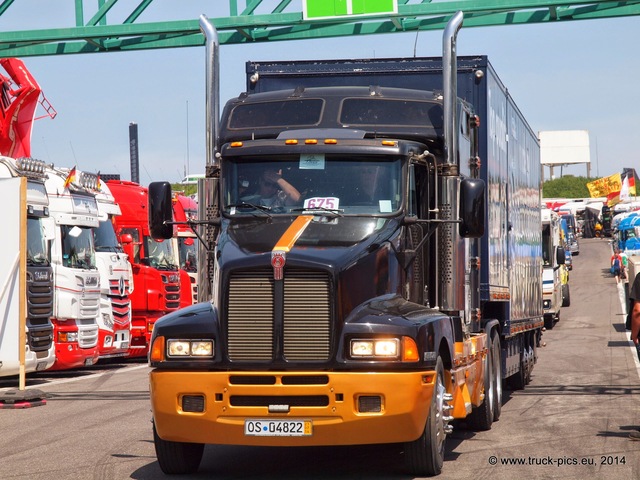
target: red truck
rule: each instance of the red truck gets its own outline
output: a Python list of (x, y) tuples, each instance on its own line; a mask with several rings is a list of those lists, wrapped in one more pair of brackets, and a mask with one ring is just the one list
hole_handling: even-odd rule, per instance
[(173, 215), (175, 223), (177, 221), (175, 236), (177, 240), (181, 274), (181, 307), (187, 306), (197, 303), (197, 237), (193, 230), (186, 222), (197, 219), (198, 204), (194, 199), (181, 193), (175, 192), (172, 199)]
[(162, 240), (152, 238), (148, 228), (147, 188), (131, 181), (109, 180), (107, 183), (123, 214), (114, 219), (116, 233), (129, 257), (132, 268), (135, 287), (130, 297), (132, 314), (131, 327), (131, 339), (128, 356), (133, 357), (146, 356), (154, 324), (157, 319), (170, 312), (177, 310), (180, 306), (180, 279), (178, 255), (175, 239)]

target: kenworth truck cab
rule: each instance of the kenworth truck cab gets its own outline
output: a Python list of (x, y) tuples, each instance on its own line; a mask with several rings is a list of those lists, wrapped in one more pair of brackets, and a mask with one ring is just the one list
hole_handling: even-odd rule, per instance
[[(247, 91), (228, 101), (220, 117), (216, 85), (219, 79), (217, 34), (208, 19), (200, 17), (207, 47), (208, 128), (206, 178), (199, 181), (199, 233), (204, 241), (199, 253), (199, 303), (163, 317), (155, 325), (149, 358), (154, 440), (160, 468), (168, 474), (196, 471), (206, 443), (272, 446), (303, 446), (402, 443), (411, 475), (438, 475), (443, 465), (446, 439), (454, 419), (464, 419), (476, 429), (488, 429), (501, 413), (503, 378), (515, 388), (524, 388), (535, 364), (543, 326), (541, 242), (538, 141), (485, 57), (455, 58), (455, 39), (463, 17), (458, 12), (445, 29), (443, 58), (428, 58), (247, 63)], [(170, 238), (173, 233), (170, 184), (150, 183), (149, 221), (153, 237)]]
[(147, 199), (147, 188), (134, 182), (117, 180), (108, 180), (107, 185), (120, 208), (122, 214), (113, 218), (117, 235), (131, 264), (135, 288), (130, 296), (132, 314), (130, 347), (128, 357), (143, 357), (147, 355), (154, 323), (160, 317), (180, 307), (180, 281), (176, 243), (174, 239), (164, 240), (151, 237), (148, 224)]
[(45, 184), (50, 203), (50, 214), (55, 222), (53, 240), (51, 246), (51, 258), (54, 276), (54, 309), (53, 313), (54, 339), (56, 350), (56, 361), (51, 369), (56, 370), (68, 369), (95, 364), (99, 357), (98, 340), (98, 319), (100, 303), (100, 275), (96, 266), (93, 230), (99, 226), (99, 215), (95, 196), (86, 187), (82, 186), (82, 181), (75, 168), (57, 168), (50, 164), (45, 171), (47, 177)]
[[(44, 162), (30, 158), (16, 159), (0, 156), (0, 179), (23, 177), (27, 178), (26, 199), (27, 230), (26, 267), (26, 320), (25, 373), (43, 370), (51, 367), (55, 360), (55, 349), (53, 341), (53, 326), (51, 322), (53, 311), (53, 273), (50, 261), (47, 233), (52, 236), (52, 224), (46, 225), (50, 222), (48, 197), (44, 184)], [(19, 313), (15, 306), (6, 304), (10, 295), (3, 295), (0, 299), (2, 318), (0, 330), (0, 376), (18, 375), (19, 371)], [(0, 258), (9, 271), (13, 271), (20, 252), (3, 250)], [(22, 232), (12, 229), (3, 231), (3, 236), (18, 236)], [(19, 198), (6, 199), (13, 204), (21, 202)], [(19, 245), (18, 241), (9, 243)]]

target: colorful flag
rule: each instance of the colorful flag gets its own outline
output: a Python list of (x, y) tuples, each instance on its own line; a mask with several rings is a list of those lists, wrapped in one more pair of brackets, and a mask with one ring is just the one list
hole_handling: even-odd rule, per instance
[(586, 184), (587, 187), (592, 198), (607, 197), (614, 192), (617, 195), (621, 188), (622, 179), (620, 172), (607, 177), (600, 178)]
[(622, 174), (624, 178), (628, 179), (629, 191), (629, 196), (636, 196), (637, 192), (636, 191), (636, 184), (638, 183), (636, 180), (637, 176), (634, 168), (624, 168)]
[(621, 189), (619, 193), (619, 201), (622, 202), (628, 202), (630, 199), (630, 192), (629, 177), (625, 176), (622, 182)]
[(101, 189), (101, 184), (100, 175), (100, 171), (98, 171), (97, 175), (96, 188), (99, 192)]
[(69, 185), (75, 181), (76, 179), (76, 166), (74, 166), (69, 172), (65, 181), (64, 186), (65, 189), (69, 187)]

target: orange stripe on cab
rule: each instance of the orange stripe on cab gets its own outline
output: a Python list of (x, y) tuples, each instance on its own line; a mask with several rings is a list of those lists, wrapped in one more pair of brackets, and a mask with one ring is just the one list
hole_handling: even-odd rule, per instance
[(307, 215), (301, 215), (293, 222), (277, 242), (273, 249), (275, 251), (280, 251), (289, 252), (297, 240), (304, 231), (313, 218), (313, 216)]

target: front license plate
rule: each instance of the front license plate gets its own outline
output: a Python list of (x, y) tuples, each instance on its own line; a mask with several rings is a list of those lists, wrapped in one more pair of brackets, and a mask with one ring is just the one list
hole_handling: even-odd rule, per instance
[(284, 420), (256, 419), (245, 420), (244, 430), (245, 435), (250, 436), (312, 436), (312, 420)]
[(46, 361), (40, 361), (42, 362), (37, 362), (36, 369), (36, 371), (42, 371), (46, 369), (47, 363)]
[(93, 358), (86, 358), (84, 362), (85, 367), (86, 366), (89, 366), (93, 365)]

